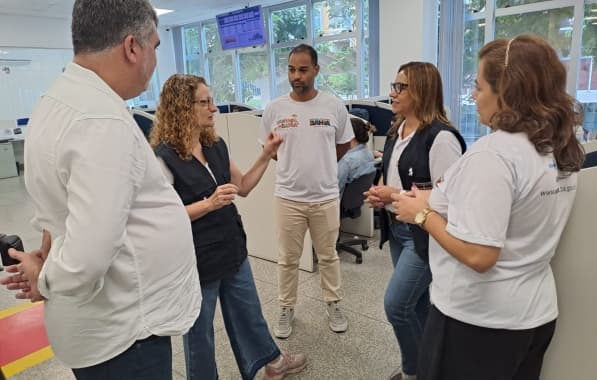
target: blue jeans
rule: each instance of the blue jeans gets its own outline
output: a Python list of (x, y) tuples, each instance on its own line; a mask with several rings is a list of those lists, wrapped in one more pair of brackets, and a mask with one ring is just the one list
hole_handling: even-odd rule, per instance
[(214, 331), (213, 324), (217, 300), (219, 296), (225, 326), (239, 370), (243, 379), (253, 379), (259, 369), (275, 359), (280, 355), (280, 351), (270, 335), (267, 324), (263, 316), (257, 291), (248, 259), (241, 264), (238, 272), (221, 279), (201, 285), (202, 293), (202, 302), (200, 315), (191, 329), (183, 338), (187, 375), (188, 380), (214, 380), (218, 378), (215, 356)]
[(387, 287), (384, 299), (384, 306), (387, 318), (393, 328), (400, 347), (402, 358), (402, 372), (408, 375), (416, 375), (418, 356), (425, 324), (429, 310), (429, 286), (431, 282), (431, 273), (428, 264), (416, 254), (412, 235), (406, 223), (390, 223), (389, 230), (389, 239), (391, 256), (394, 267), (394, 271)]
[(172, 380), (172, 359), (171, 340), (169, 336), (150, 336), (150, 337), (136, 342), (129, 348), (119, 355), (102, 363), (89, 367), (73, 369), (72, 370), (77, 380)]

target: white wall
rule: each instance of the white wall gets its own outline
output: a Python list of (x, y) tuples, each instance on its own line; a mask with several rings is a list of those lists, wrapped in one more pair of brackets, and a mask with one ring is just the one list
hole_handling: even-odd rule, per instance
[(14, 120), (18, 118), (29, 117), (34, 106), (55, 80), (62, 72), (67, 63), (72, 60), (72, 49), (49, 49), (4, 47), (0, 46), (1, 53), (0, 58), (21, 60), (20, 64), (15, 64), (0, 61), (0, 105), (0, 120)]
[(404, 63), (415, 60), (437, 63), (437, 0), (379, 0), (380, 28), (379, 44), (380, 48), (380, 91), (383, 96), (389, 92), (389, 83), (394, 81), (397, 68)]
[(163, 84), (171, 75), (176, 73), (176, 67), (174, 45), (172, 33), (173, 33), (169, 27), (158, 27), (158, 33), (160, 37), (160, 45), (157, 51), (157, 68), (156, 66), (160, 91), (163, 86)]
[(44, 17), (36, 17), (9, 15), (0, 14), (0, 46), (11, 47), (45, 48), (60, 49), (72, 49), (70, 26), (70, 20)]

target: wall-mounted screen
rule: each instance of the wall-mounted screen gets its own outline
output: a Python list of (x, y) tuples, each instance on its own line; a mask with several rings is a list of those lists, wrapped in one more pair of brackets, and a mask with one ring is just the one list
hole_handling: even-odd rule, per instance
[(216, 16), (222, 49), (233, 49), (252, 46), (263, 45), (266, 43), (266, 38), (264, 25), (261, 8), (260, 6), (254, 6)]

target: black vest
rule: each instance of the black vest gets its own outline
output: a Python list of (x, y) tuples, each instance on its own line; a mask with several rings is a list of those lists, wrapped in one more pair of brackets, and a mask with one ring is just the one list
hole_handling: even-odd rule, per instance
[[(241, 219), (235, 205), (231, 204), (202, 216), (191, 223), (198, 269), (201, 283), (205, 284), (222, 278), (229, 274), (237, 272), (240, 266), (247, 256), (246, 238)], [(185, 206), (206, 199), (214, 193), (217, 187), (230, 182), (230, 161), (226, 145), (221, 138), (211, 147), (202, 146), (202, 149), (211, 170), (218, 184), (216, 184), (206, 168), (194, 157), (187, 161), (180, 158), (173, 148), (165, 144), (160, 144), (155, 150), (157, 156), (163, 159), (173, 176), (174, 180), (173, 186)]]
[[(431, 182), (431, 175), (429, 165), (429, 152), (438, 133), (442, 131), (448, 131), (454, 134), (461, 146), (463, 154), (466, 149), (466, 143), (460, 134), (456, 129), (437, 120), (435, 120), (429, 125), (416, 131), (411, 140), (405, 148), (400, 157), (398, 164), (398, 168), (394, 167), (390, 168), (389, 163), (397, 138), (387, 137), (384, 147), (384, 152), (382, 164), (384, 185), (387, 177), (388, 170), (398, 170), (403, 190), (410, 190), (413, 182)], [(412, 233), (416, 252), (423, 260), (428, 261), (428, 243), (429, 237), (427, 232), (418, 226), (413, 224), (408, 224)], [(389, 227), (389, 222), (387, 214), (381, 211), (380, 216), (380, 249), (388, 239)]]

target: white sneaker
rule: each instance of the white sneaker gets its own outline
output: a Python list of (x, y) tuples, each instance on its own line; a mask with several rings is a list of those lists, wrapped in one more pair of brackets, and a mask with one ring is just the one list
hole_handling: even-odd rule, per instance
[(338, 304), (338, 301), (328, 303), (327, 310), (327, 314), (329, 318), (329, 325), (331, 330), (338, 333), (347, 331), (348, 326), (348, 322), (346, 317), (345, 317)]
[(294, 318), (294, 309), (287, 307), (281, 307), (279, 317), (277, 323), (274, 327), (274, 335), (278, 338), (283, 338), (281, 339), (287, 338), (291, 335), (292, 331), (292, 325)]

